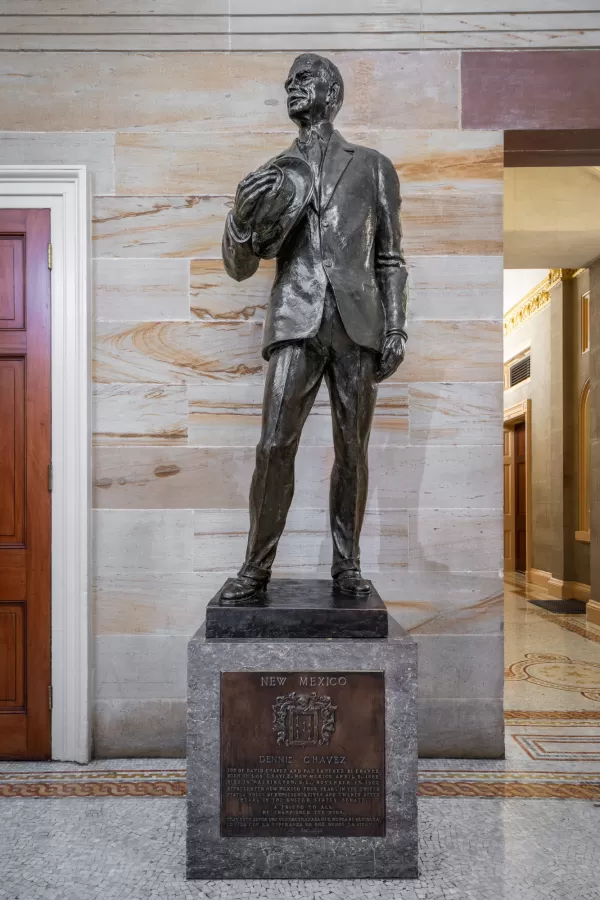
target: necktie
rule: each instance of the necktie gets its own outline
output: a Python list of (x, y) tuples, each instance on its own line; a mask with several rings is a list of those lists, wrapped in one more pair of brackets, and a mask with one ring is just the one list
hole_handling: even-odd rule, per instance
[(322, 159), (323, 155), (322, 153), (321, 142), (317, 134), (313, 132), (309, 141), (300, 145), (312, 171), (315, 187), (315, 197), (317, 206), (320, 198), (320, 179)]

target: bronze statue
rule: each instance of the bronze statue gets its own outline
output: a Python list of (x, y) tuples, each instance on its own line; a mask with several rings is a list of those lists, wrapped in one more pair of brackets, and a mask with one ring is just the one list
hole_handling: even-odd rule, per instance
[(248, 176), (239, 184), (232, 211), (228, 214), (223, 241), (223, 258), (227, 273), (238, 282), (253, 275), (261, 258), (278, 258), (264, 329), (263, 356), (268, 362), (264, 397), (262, 430), (250, 494), (250, 527), (246, 559), (237, 577), (229, 580), (221, 593), (220, 603), (249, 603), (266, 588), (294, 491), (294, 461), (303, 427), (324, 376), (330, 394), (335, 455), (330, 487), (330, 516), (333, 545), (332, 577), (337, 588), (346, 593), (367, 596), (372, 588), (360, 572), (359, 540), (367, 497), (369, 437), (379, 382), (393, 374), (403, 360), (406, 337), (407, 273), (401, 245), (399, 182), (392, 162), (377, 151), (346, 142), (332, 124), (343, 102), (344, 87), (340, 71), (330, 60), (309, 52), (295, 59), (285, 83), (288, 114), (300, 130), (291, 147)]

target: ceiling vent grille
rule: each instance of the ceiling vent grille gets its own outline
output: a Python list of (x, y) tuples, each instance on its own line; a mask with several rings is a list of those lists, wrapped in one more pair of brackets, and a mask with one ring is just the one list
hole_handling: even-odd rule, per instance
[(531, 372), (531, 357), (528, 355), (510, 367), (510, 388), (530, 378)]

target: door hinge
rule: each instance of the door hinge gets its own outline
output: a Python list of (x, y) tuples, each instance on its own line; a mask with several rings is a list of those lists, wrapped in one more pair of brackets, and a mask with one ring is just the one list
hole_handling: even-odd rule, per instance
[(48, 463), (48, 491), (52, 493), (53, 487), (53, 467), (52, 463)]
[(51, 271), (52, 270), (53, 264), (53, 252), (52, 243), (48, 243), (48, 251), (47, 249), (48, 257), (48, 267)]
[(48, 696), (49, 710), (53, 710), (53, 690), (51, 684), (48, 688)]

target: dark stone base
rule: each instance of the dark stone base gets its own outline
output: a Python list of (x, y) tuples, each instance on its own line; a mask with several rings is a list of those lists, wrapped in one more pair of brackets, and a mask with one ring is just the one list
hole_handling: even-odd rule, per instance
[(385, 638), (388, 634), (388, 617), (384, 603), (375, 589), (366, 597), (353, 596), (342, 592), (329, 580), (308, 580), (275, 579), (269, 583), (268, 589), (251, 604), (220, 606), (220, 592), (208, 603), (206, 614), (206, 639), (271, 638), (314, 639)]
[[(387, 638), (370, 640), (206, 640), (204, 626), (190, 641), (188, 651), (188, 776), (187, 879), (405, 879), (418, 877), (417, 785), (417, 645), (392, 619)], [(383, 673), (385, 681), (385, 836), (366, 836), (224, 837), (221, 833), (221, 700), (220, 689), (222, 672), (259, 672), (347, 673)]]

